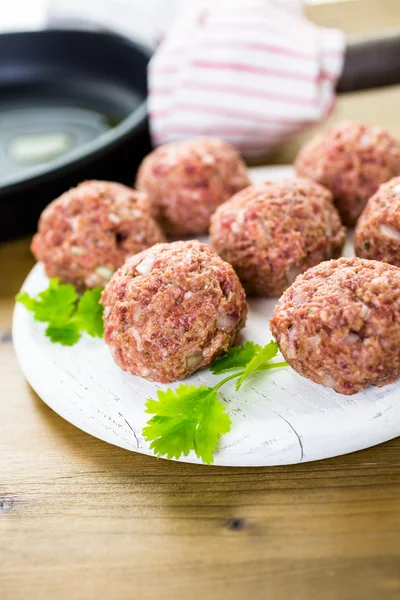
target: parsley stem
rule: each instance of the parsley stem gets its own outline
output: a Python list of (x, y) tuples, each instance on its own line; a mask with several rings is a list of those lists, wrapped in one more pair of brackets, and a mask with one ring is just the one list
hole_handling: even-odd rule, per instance
[(268, 364), (262, 367), (263, 370), (267, 370), (275, 368), (284, 367), (288, 366), (288, 363), (285, 361), (281, 362), (277, 362)]
[(229, 381), (233, 379), (237, 378), (244, 374), (244, 370), (242, 370), (235, 373), (234, 373), (220, 381), (213, 389), (216, 391), (223, 385)]
[[(226, 383), (231, 380), (237, 378), (241, 377), (244, 374), (245, 370), (241, 370), (234, 373), (225, 378), (218, 383), (213, 389), (216, 391)], [(275, 368), (285, 367), (287, 366), (287, 362), (283, 361), (284, 362), (279, 362), (267, 364), (260, 368), (263, 370), (267, 370)]]

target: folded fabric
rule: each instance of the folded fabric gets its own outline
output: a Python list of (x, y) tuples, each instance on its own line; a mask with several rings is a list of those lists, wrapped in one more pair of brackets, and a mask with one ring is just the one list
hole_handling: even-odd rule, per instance
[(151, 132), (155, 145), (175, 140), (199, 136), (218, 136), (234, 144), (246, 155), (264, 154), (271, 151), (296, 132), (326, 117), (333, 108), (335, 97), (335, 86), (342, 69), (345, 43), (343, 33), (337, 30), (318, 27), (304, 17), (298, 0), (192, 0), (188, 8), (182, 12), (153, 57), (149, 66), (149, 111)]

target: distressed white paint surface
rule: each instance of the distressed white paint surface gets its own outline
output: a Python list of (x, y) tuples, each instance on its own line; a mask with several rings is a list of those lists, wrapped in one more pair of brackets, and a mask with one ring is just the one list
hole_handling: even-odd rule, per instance
[[(385, 441), (400, 435), (400, 382), (380, 389), (373, 387), (353, 396), (343, 396), (303, 378), (287, 367), (248, 381), (239, 392), (235, 392), (234, 383), (225, 385), (221, 391), (232, 419), (232, 430), (223, 438), (215, 458), (215, 465), (246, 466), (262, 466), (295, 463), (321, 459), (362, 449)], [(14, 345), (19, 362), (27, 380), (40, 397), (56, 412), (79, 428), (105, 441), (130, 450), (152, 454), (140, 433), (150, 416), (143, 412), (147, 397), (155, 397), (158, 389), (166, 387), (126, 374), (115, 365), (104, 341), (85, 336), (72, 349), (52, 343), (44, 336), (45, 325), (34, 321), (23, 305), (17, 305), (14, 313), (13, 332)], [(250, 300), (250, 312), (243, 338), (265, 344), (270, 338), (268, 324), (276, 300)], [(40, 265), (36, 265), (22, 287), (32, 295), (47, 287), (47, 280)], [(291, 174), (291, 168), (253, 169), (252, 174), (254, 181)], [(214, 385), (218, 379), (205, 370), (186, 381), (195, 384)], [(193, 454), (181, 460), (196, 463), (200, 462)], [(346, 255), (352, 255), (352, 246), (348, 240)]]

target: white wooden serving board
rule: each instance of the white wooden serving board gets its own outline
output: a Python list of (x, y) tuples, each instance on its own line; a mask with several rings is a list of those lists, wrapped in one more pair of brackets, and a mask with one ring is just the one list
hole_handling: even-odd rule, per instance
[[(233, 382), (223, 387), (221, 392), (232, 420), (231, 432), (224, 436), (215, 455), (215, 465), (242, 466), (262, 466), (288, 464), (317, 460), (358, 450), (386, 441), (400, 435), (400, 382), (379, 389), (374, 387), (352, 396), (344, 396), (300, 377), (290, 368), (273, 370), (267, 375), (251, 377), (239, 392), (235, 392)], [(141, 430), (151, 416), (143, 412), (147, 397), (156, 397), (157, 390), (167, 387), (125, 373), (116, 366), (105, 343), (101, 340), (85, 336), (74, 346), (70, 348), (51, 343), (44, 335), (45, 325), (34, 321), (31, 314), (19, 303), (14, 310), (13, 337), (16, 353), (24, 375), (37, 394), (58, 414), (82, 430), (107, 442), (129, 450), (152, 455), (149, 445), (142, 437)], [(269, 323), (276, 301), (259, 299), (249, 301), (250, 308), (248, 320), (242, 338), (264, 344), (270, 340)], [(32, 295), (46, 289), (48, 281), (40, 264), (33, 268), (22, 288)], [(258, 181), (292, 175), (291, 167), (251, 169), (252, 179)], [(206, 369), (186, 381), (195, 385), (215, 385), (217, 378)], [(181, 460), (194, 463), (200, 462), (193, 453)], [(345, 255), (352, 255), (352, 242), (348, 239)]]

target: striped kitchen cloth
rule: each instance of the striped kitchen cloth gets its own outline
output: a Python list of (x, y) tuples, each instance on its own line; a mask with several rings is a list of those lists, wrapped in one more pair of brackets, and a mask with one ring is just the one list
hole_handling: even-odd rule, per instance
[(161, 43), (149, 65), (149, 110), (151, 134), (155, 145), (196, 136), (216, 136), (233, 143), (245, 155), (252, 156), (269, 153), (296, 132), (327, 117), (334, 105), (336, 84), (343, 66), (345, 41), (343, 33), (337, 30), (318, 27), (304, 17), (299, 0), (191, 0)]

